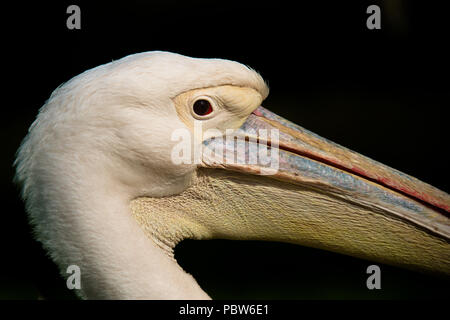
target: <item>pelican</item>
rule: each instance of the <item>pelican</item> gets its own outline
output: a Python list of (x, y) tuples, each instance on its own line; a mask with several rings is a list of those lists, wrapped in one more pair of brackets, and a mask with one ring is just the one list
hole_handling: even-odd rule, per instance
[[(19, 149), (15, 161), (16, 175), (35, 236), (65, 276), (68, 266), (77, 265), (81, 273), (81, 289), (76, 291), (82, 299), (210, 299), (193, 277), (182, 269), (174, 258), (173, 249), (183, 239), (223, 239), (280, 241), (332, 251), (369, 260), (442, 275), (450, 276), (450, 225), (449, 221), (450, 199), (448, 194), (414, 178), (327, 140), (273, 113), (260, 105), (269, 93), (268, 86), (257, 72), (237, 62), (221, 59), (200, 59), (167, 52), (155, 51), (131, 55), (84, 72), (57, 88), (41, 109)], [(213, 156), (217, 150), (244, 160), (256, 155), (264, 144), (275, 157), (277, 167), (258, 161), (220, 161)], [(240, 151), (224, 139), (228, 130), (247, 145)], [(191, 134), (185, 145), (193, 147), (192, 153), (180, 145), (183, 132)], [(183, 156), (182, 161), (174, 161), (174, 154)], [(186, 161), (195, 154), (199, 161)]]

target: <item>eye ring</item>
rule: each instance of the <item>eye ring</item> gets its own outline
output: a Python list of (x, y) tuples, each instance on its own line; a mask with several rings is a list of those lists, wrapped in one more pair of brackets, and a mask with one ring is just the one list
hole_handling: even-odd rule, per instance
[(199, 97), (192, 103), (192, 107), (191, 110), (194, 117), (198, 119), (206, 119), (211, 117), (214, 112), (213, 102), (208, 98), (206, 97)]

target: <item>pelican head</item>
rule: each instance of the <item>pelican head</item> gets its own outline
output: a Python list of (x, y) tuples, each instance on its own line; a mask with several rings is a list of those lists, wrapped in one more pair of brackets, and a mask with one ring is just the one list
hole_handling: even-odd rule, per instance
[(16, 180), (22, 187), (22, 194), (36, 236), (65, 276), (68, 266), (77, 265), (81, 272), (81, 289), (77, 291), (82, 298), (145, 299), (205, 299), (209, 298), (192, 277), (179, 266), (173, 256), (173, 249), (182, 239), (209, 239), (214, 238), (282, 241), (304, 245), (413, 269), (450, 274), (450, 225), (448, 217), (450, 198), (445, 192), (320, 137), (276, 115), (261, 106), (270, 91), (258, 72), (236, 62), (219, 59), (199, 59), (166, 52), (148, 52), (129, 56), (84, 72), (57, 88), (42, 108), (18, 151), (16, 162)]

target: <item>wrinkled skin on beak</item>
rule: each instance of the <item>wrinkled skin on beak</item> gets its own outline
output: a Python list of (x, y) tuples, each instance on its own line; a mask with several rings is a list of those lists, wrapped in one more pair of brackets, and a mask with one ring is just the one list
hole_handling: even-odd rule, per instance
[[(408, 232), (401, 235), (405, 241), (410, 236), (411, 243), (417, 240), (414, 233), (418, 232), (425, 235), (420, 246), (422, 250), (435, 250), (436, 259), (443, 259), (439, 264), (440, 272), (450, 273), (450, 248), (448, 242), (450, 238), (450, 220), (448, 216), (450, 205), (450, 195), (414, 178), (327, 140), (311, 132), (276, 115), (263, 107), (258, 107), (248, 118), (237, 133), (236, 137), (246, 137), (239, 142), (234, 142), (230, 139), (211, 139), (204, 142), (203, 162), (205, 167), (226, 169), (246, 174), (259, 175), (285, 183), (286, 187), (294, 185), (306, 187), (332, 199), (329, 204), (322, 203), (324, 212), (333, 212), (334, 201), (338, 198), (340, 203), (347, 203), (350, 221), (341, 222), (355, 224), (355, 233), (362, 224), (367, 231), (371, 228), (369, 221), (364, 216), (352, 217), (350, 207), (357, 206), (365, 211), (376, 212), (380, 221), (388, 217), (403, 225)], [(397, 241), (390, 238), (389, 223), (383, 223), (384, 226), (372, 245), (377, 247), (376, 241)], [(262, 145), (267, 145), (266, 152), (269, 156), (263, 161), (255, 160), (255, 155), (260, 153)], [(361, 232), (360, 239), (366, 248), (371, 239), (362, 239), (371, 235)], [(392, 243), (391, 252), (385, 252), (384, 256), (396, 256), (396, 245)], [(433, 241), (427, 242), (428, 238), (438, 239), (439, 246), (434, 247)], [(345, 206), (340, 211), (332, 214), (346, 215)], [(284, 218), (283, 211), (279, 211), (279, 220)], [(238, 148), (238, 143), (245, 144), (245, 148)], [(273, 196), (269, 191), (266, 196), (269, 200)], [(383, 228), (386, 230), (386, 238), (383, 240)], [(274, 130), (278, 133), (272, 136), (270, 132)], [(339, 225), (335, 225), (334, 229), (339, 229)], [(393, 264), (399, 264), (393, 258)], [(430, 261), (423, 261), (424, 266)], [(216, 157), (217, 153), (225, 155)], [(275, 142), (273, 137), (278, 138)]]
[[(323, 138), (295, 124), (276, 115), (263, 107), (258, 107), (248, 118), (238, 132), (236, 136), (254, 137), (253, 142), (248, 137), (245, 155), (239, 154), (237, 145), (229, 141), (222, 141), (215, 139), (205, 141), (206, 150), (213, 149), (210, 153), (204, 152), (204, 159), (205, 163), (239, 171), (272, 176), (293, 183), (308, 183), (327, 189), (340, 196), (352, 197), (356, 201), (376, 205), (410, 221), (450, 239), (450, 221), (441, 211), (450, 211), (450, 196), (444, 192), (432, 186)], [(268, 145), (267, 149), (273, 149), (276, 154), (269, 156), (269, 160), (253, 163), (248, 163), (250, 158), (261, 149), (257, 143)], [(269, 131), (274, 129), (278, 131), (279, 140), (274, 148), (270, 148), (271, 144)], [(224, 157), (217, 159), (210, 155), (223, 148)], [(265, 130), (265, 135), (262, 142), (260, 133), (261, 129)], [(266, 163), (272, 158), (277, 160), (276, 166), (272, 163)], [(434, 207), (435, 210), (427, 210), (427, 207)]]

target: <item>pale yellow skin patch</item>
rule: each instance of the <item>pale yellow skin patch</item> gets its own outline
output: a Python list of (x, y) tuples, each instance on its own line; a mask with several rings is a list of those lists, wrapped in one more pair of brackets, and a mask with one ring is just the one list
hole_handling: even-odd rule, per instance
[(173, 249), (178, 242), (186, 238), (199, 239), (209, 239), (262, 240), (288, 242), (341, 253), (378, 262), (401, 266), (406, 268), (450, 274), (450, 244), (444, 239), (394, 216), (377, 208), (363, 206), (339, 197), (335, 197), (325, 190), (321, 191), (308, 184), (290, 184), (270, 178), (217, 169), (207, 169), (203, 168), (198, 170), (191, 186), (181, 194), (162, 198), (138, 198), (131, 202), (132, 213), (149, 238), (166, 250), (169, 255), (173, 256)]
[[(201, 121), (204, 130), (211, 129), (216, 129), (220, 131), (224, 134), (226, 129), (237, 129), (243, 124), (250, 113), (260, 105), (263, 99), (262, 95), (253, 88), (227, 85), (196, 89), (185, 92), (175, 97), (173, 100), (177, 113), (179, 117), (189, 129), (193, 130), (194, 126), (194, 121)], [(197, 99), (206, 99), (211, 102), (213, 109), (212, 113), (204, 117), (200, 117), (193, 112), (193, 105)]]

